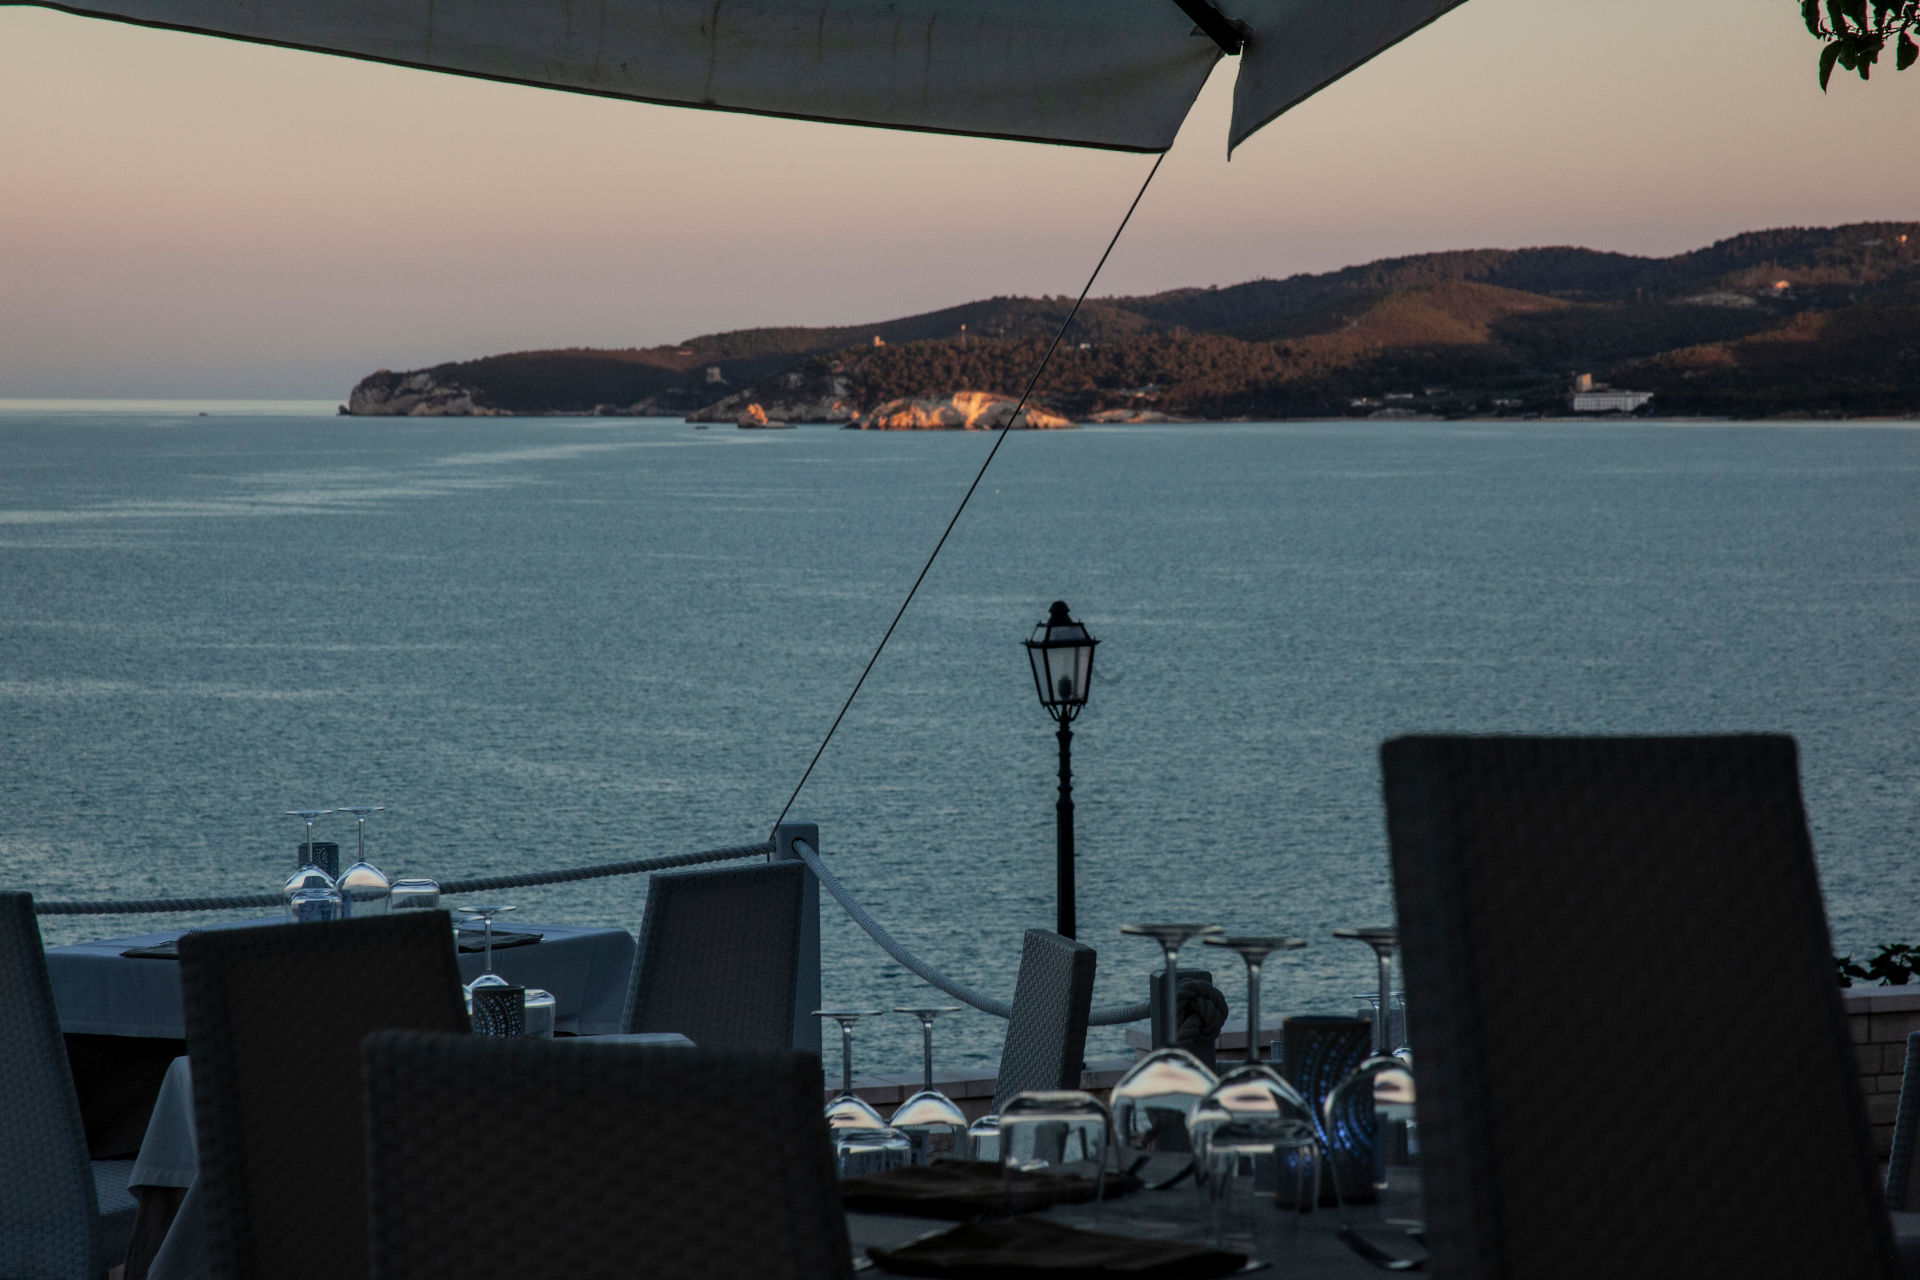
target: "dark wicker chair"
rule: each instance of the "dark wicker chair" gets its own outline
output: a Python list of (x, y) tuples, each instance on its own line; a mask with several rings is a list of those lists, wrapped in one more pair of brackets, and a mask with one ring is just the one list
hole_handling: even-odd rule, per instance
[(366, 1228), (366, 1136), (360, 1041), (371, 1031), (394, 1028), (465, 1032), (467, 1026), (449, 916), (436, 910), (337, 923), (212, 930), (185, 935), (179, 949), (200, 1169), (196, 1190), (205, 1199), (209, 1259), (214, 1280), (351, 1280), (368, 1275)]
[(1031, 928), (1025, 932), (1022, 956), (992, 1104), (996, 1112), (1021, 1091), (1079, 1089), (1094, 985), (1097, 954), (1091, 947), (1044, 930)]
[(632, 1274), (658, 1280), (844, 1280), (852, 1274), (849, 1244), (821, 1101), (824, 1087), (818, 1057), (789, 1050), (717, 1050), (385, 1032), (366, 1039), (365, 1070), (370, 1138), (369, 1232), (374, 1280), (469, 1280), (483, 1276), (552, 1280)]
[(124, 1259), (138, 1206), (126, 1186), (132, 1160), (91, 1161), (65, 1050), (30, 893), (0, 892), (0, 1275), (13, 1280), (94, 1280)]
[(1419, 1120), (1433, 1274), (1482, 1280), (1640, 1276), (1889, 1277), (1894, 1253), (1837, 988), (1790, 738), (1751, 736), (1654, 739), (1401, 738), (1382, 747), (1386, 805), (1419, 1089)]
[(804, 865), (797, 861), (779, 862), (651, 875), (624, 1024), (627, 1032), (679, 1032), (703, 1048), (792, 1048), (804, 894), (808, 884)]

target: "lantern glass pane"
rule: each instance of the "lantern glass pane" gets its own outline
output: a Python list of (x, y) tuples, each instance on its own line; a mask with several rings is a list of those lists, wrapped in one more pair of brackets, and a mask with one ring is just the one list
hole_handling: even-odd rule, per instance
[(1043, 704), (1050, 703), (1051, 699), (1046, 692), (1049, 686), (1044, 649), (1036, 645), (1028, 647), (1027, 651), (1034, 674), (1037, 689), (1041, 694)]

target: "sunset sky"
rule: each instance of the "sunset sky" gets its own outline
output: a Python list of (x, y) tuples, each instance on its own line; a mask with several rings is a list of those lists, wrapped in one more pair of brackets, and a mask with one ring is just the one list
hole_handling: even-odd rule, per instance
[[(0, 6), (0, 396), (344, 396), (362, 373), (531, 347), (646, 345), (743, 325), (848, 323), (906, 314), (990, 295), (1075, 293), (1151, 161), (1148, 157), (759, 119), (597, 100)], [(1224, 145), (1232, 63), (1222, 63), (1096, 291), (1119, 294), (1322, 270), (1388, 255), (1451, 248), (1564, 244), (1663, 255), (1760, 227), (1920, 217), (1919, 71), (1815, 85), (1816, 52), (1792, 0), (1474, 0), (1272, 124), (1227, 162)]]

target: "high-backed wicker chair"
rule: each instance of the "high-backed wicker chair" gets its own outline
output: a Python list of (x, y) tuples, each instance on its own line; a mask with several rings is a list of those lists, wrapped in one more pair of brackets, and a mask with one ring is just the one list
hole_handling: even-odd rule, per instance
[(366, 1134), (359, 1044), (367, 1033), (389, 1027), (464, 1032), (467, 1024), (448, 914), (423, 911), (335, 923), (211, 930), (187, 934), (180, 942), (180, 964), (200, 1166), (196, 1192), (204, 1196), (213, 1280), (350, 1280), (368, 1275), (366, 1228)]
[(679, 1032), (703, 1048), (792, 1048), (805, 875), (802, 862), (785, 861), (651, 875), (629, 994), (625, 1027), (626, 1032)]
[(1382, 747), (1385, 794), (1416, 1069), (1426, 1208), (1435, 1277), (1517, 1280), (1634, 1276), (1889, 1277), (1894, 1261), (1806, 828), (1791, 738), (1752, 736), (1650, 739), (1402, 738)]
[(996, 1112), (1021, 1091), (1079, 1089), (1098, 954), (1090, 947), (1045, 930), (1031, 928), (1025, 932), (1022, 955), (992, 1104)]
[(0, 892), (0, 1275), (13, 1280), (93, 1280), (124, 1259), (137, 1205), (126, 1187), (132, 1160), (91, 1161), (66, 1055), (30, 893)]
[(545, 1280), (632, 1274), (660, 1280), (844, 1280), (851, 1275), (850, 1249), (821, 1101), (824, 1086), (818, 1057), (790, 1050), (719, 1050), (387, 1032), (368, 1037), (364, 1052), (370, 1138), (370, 1236), (374, 1280), (472, 1280), (480, 1275)]

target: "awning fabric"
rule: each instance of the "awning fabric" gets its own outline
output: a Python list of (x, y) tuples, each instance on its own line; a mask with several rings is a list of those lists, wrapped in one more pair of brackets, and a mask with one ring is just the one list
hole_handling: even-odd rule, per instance
[[(1170, 0), (533, 0), (92, 0), (43, 5), (71, 13), (545, 87), (665, 104), (848, 123), (1151, 152), (1167, 149), (1222, 49)], [(1236, 145), (1276, 115), (1463, 0), (1229, 0), (1216, 6), (1245, 30), (1230, 145)]]

